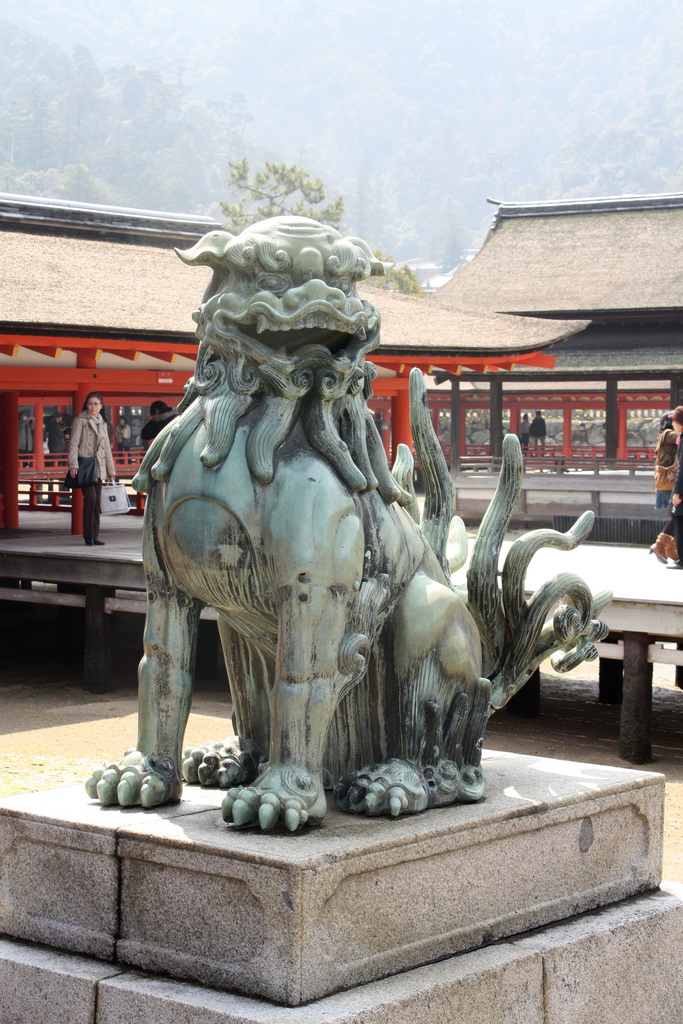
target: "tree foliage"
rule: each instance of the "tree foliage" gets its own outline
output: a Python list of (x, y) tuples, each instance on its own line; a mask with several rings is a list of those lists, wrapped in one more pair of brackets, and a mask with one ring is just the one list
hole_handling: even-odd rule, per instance
[[(227, 221), (227, 228), (237, 234), (254, 221), (282, 215), (310, 217), (337, 228), (341, 222), (344, 212), (344, 198), (340, 195), (325, 207), (320, 208), (326, 197), (324, 185), (320, 178), (313, 179), (306, 170), (298, 166), (266, 161), (263, 170), (255, 172), (250, 179), (249, 159), (245, 157), (238, 161), (230, 162), (227, 181), (233, 192), (241, 193), (241, 197), (236, 204), (221, 200), (220, 208)], [(295, 199), (297, 192), (301, 198)]]
[(386, 264), (392, 264), (391, 268), (387, 271), (383, 277), (374, 277), (367, 279), (364, 283), (377, 288), (394, 291), (418, 297), (426, 297), (427, 293), (422, 287), (416, 274), (407, 264), (397, 266), (393, 257), (377, 248), (373, 253), (377, 258)]

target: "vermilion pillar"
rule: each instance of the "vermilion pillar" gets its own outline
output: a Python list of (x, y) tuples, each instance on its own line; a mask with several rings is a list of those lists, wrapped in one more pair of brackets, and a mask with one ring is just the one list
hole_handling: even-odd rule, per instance
[(407, 386), (391, 398), (391, 417), (392, 459), (395, 460), (398, 444), (405, 443), (412, 452), (413, 448), (410, 424), (410, 411), (409, 392)]
[(3, 498), (5, 527), (9, 529), (19, 529), (18, 504), (19, 463), (18, 456), (18, 392), (0, 392), (0, 488)]
[(42, 401), (36, 400), (33, 407), (34, 423), (34, 439), (33, 456), (34, 454), (33, 467), (36, 470), (43, 470), (45, 466), (43, 448), (44, 411)]
[(515, 403), (513, 403), (510, 408), (510, 433), (519, 436), (520, 416), (520, 407)]
[(562, 454), (566, 456), (571, 456), (572, 450), (572, 407), (571, 403), (563, 403), (563, 443)]

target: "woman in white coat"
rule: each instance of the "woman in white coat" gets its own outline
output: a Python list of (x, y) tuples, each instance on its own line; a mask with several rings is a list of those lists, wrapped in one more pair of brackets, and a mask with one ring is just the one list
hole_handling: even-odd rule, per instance
[(98, 392), (92, 392), (87, 396), (81, 413), (72, 420), (69, 450), (69, 472), (72, 477), (78, 476), (79, 458), (96, 456), (98, 472), (97, 482), (82, 487), (84, 499), (83, 520), (83, 534), (86, 545), (104, 545), (99, 539), (100, 508), (102, 480), (115, 480), (115, 468), (112, 456), (102, 395)]

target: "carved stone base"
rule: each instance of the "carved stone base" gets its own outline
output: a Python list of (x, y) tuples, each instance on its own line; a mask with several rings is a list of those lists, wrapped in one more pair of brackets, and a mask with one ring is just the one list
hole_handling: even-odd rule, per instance
[(636, 897), (514, 939), (329, 996), (294, 1008), (200, 986), (26, 943), (0, 939), (0, 1021), (24, 1024), (49, 1021), (53, 1024), (165, 1024), (301, 1024), (451, 1024), (455, 1021), (476, 1021), (481, 1024), (662, 1024), (679, 1020), (683, 993), (683, 978), (678, 955), (683, 939), (683, 886), (670, 883), (663, 890)]
[(489, 754), (484, 761), (488, 787), (484, 801), (391, 820), (344, 815), (332, 808), (320, 828), (299, 833), (240, 831), (224, 823), (217, 806), (223, 794), (186, 786), (188, 801), (155, 811), (102, 808), (76, 789), (0, 801), (0, 932), (136, 967), (294, 1006), (424, 965), (656, 888), (661, 879), (664, 777), (650, 773), (505, 754)]

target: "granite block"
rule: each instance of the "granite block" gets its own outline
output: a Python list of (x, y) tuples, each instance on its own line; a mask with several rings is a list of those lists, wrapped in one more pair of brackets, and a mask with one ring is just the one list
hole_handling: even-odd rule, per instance
[(455, 1021), (475, 1021), (479, 1024), (543, 1024), (542, 981), (542, 961), (539, 954), (521, 952), (508, 945), (501, 944), (328, 997), (311, 1004), (294, 1008), (274, 1005), (257, 999), (210, 990), (197, 985), (129, 973), (102, 982), (99, 987), (97, 1024), (215, 1024), (407, 1024), (451, 1024)]
[(683, 1019), (683, 972), (679, 954), (683, 946), (683, 885), (666, 882), (660, 891), (625, 901), (542, 930), (515, 943), (519, 947), (541, 953), (544, 961), (546, 1024), (676, 1024)]
[(118, 830), (118, 852), (121, 863), (121, 913), (117, 957), (122, 963), (294, 1006), (451, 956), (657, 887), (661, 877), (664, 777), (635, 770), (576, 764), (526, 756), (492, 754), (485, 762), (488, 785), (485, 799), (477, 805), (461, 805), (394, 820), (350, 816), (332, 809), (321, 827), (292, 835), (279, 831), (266, 834), (225, 824), (217, 811), (178, 818), (131, 823)]
[(181, 803), (147, 811), (139, 807), (126, 809), (105, 807), (87, 797), (83, 786), (73, 786), (57, 790), (13, 797), (0, 801), (0, 932), (78, 952), (86, 952), (105, 959), (113, 958), (118, 927), (119, 865), (117, 854), (117, 834), (122, 825), (133, 822), (148, 823), (204, 812), (220, 804), (221, 793), (189, 786)]
[(95, 1024), (97, 986), (100, 981), (116, 974), (121, 969), (88, 958), (62, 953), (44, 947), (0, 939), (0, 1024)]

